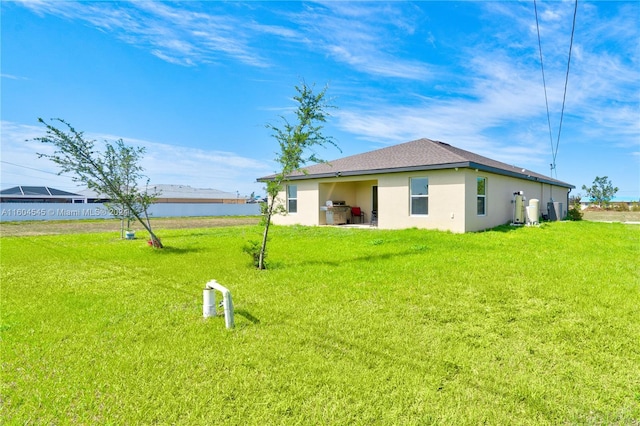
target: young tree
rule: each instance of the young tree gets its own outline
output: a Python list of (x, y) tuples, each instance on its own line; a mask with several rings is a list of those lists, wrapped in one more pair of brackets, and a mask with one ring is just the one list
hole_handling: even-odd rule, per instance
[(279, 164), (281, 168), (272, 180), (268, 181), (266, 190), (268, 197), (263, 213), (265, 217), (262, 241), (258, 257), (257, 269), (265, 269), (265, 259), (269, 228), (273, 214), (285, 213), (286, 209), (278, 201), (277, 196), (283, 188), (283, 184), (289, 180), (289, 175), (309, 162), (317, 163), (325, 161), (318, 157), (314, 149), (329, 144), (339, 148), (332, 137), (323, 135), (322, 130), (328, 116), (330, 115), (327, 110), (335, 107), (328, 103), (325, 97), (327, 85), (317, 95), (313, 91), (313, 86), (309, 87), (303, 80), (301, 85), (294, 87), (298, 94), (293, 98), (298, 104), (296, 111), (296, 123), (291, 123), (282, 115), (282, 127), (269, 124), (265, 126), (272, 131), (272, 136), (279, 142), (280, 150), (275, 159)]
[(599, 207), (607, 206), (618, 191), (618, 187), (613, 187), (612, 182), (608, 178), (608, 176), (599, 177), (597, 176), (594, 180), (590, 188), (583, 184), (582, 188), (590, 199), (591, 202), (597, 203)]
[(143, 170), (139, 163), (144, 153), (144, 148), (127, 146), (121, 139), (112, 144), (105, 142), (106, 148), (103, 153), (97, 152), (94, 146), (96, 141), (85, 139), (83, 132), (79, 132), (63, 119), (53, 119), (66, 126), (67, 130), (62, 130), (50, 124), (39, 117), (38, 121), (46, 126), (46, 135), (33, 140), (55, 146), (56, 150), (53, 154), (38, 153), (39, 158), (47, 158), (57, 164), (60, 168), (60, 173), (72, 173), (74, 181), (83, 183), (98, 193), (103, 194), (111, 200), (110, 210), (123, 220), (127, 218), (135, 218), (149, 233), (153, 246), (159, 248), (163, 247), (162, 243), (152, 230), (148, 217), (147, 210), (158, 194), (140, 190), (137, 183), (144, 179)]
[(569, 207), (567, 217), (569, 220), (578, 221), (582, 220), (583, 215), (580, 202), (581, 202), (581, 197), (580, 193), (570, 197), (569, 200)]

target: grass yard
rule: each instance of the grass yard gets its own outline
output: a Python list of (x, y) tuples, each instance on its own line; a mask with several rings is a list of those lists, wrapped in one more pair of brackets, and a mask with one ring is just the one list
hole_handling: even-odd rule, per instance
[[(501, 228), (488, 232), (461, 235), (416, 229), (400, 231), (312, 227), (274, 227), (269, 248), (270, 270), (256, 271), (240, 248), (247, 239), (257, 239), (261, 229), (254, 225), (213, 228), (157, 230), (168, 248), (153, 251), (143, 240), (117, 240), (117, 233), (1, 237), (2, 417), (4, 424), (127, 424), (332, 425), (517, 424), (639, 425), (640, 419), (640, 226), (616, 223), (554, 222), (535, 228)], [(236, 311), (236, 329), (225, 330), (223, 317), (202, 320), (202, 287), (213, 277), (231, 290)]]

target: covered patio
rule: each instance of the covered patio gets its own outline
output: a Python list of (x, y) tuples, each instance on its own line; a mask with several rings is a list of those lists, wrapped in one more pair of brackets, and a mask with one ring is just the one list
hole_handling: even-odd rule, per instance
[[(358, 180), (355, 176), (334, 181), (319, 183), (318, 188), (318, 203), (320, 207), (319, 225), (364, 225), (368, 226), (376, 224), (376, 215), (373, 213), (377, 211), (377, 180)], [(361, 212), (362, 216), (356, 216), (358, 208)]]

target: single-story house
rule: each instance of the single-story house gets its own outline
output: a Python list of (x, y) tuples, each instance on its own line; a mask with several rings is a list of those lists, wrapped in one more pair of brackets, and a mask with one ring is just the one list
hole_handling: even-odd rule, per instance
[[(630, 210), (635, 206), (640, 204), (640, 197), (613, 197), (610, 201), (609, 205), (616, 205), (614, 204), (620, 205), (624, 204)], [(590, 198), (585, 196), (586, 197), (581, 198), (580, 202), (581, 210), (584, 210), (590, 207), (597, 207), (597, 203), (591, 201)]]
[(241, 198), (238, 193), (226, 192), (217, 189), (207, 188), (196, 188), (186, 185), (181, 185), (159, 184), (153, 188), (161, 194), (157, 198), (156, 203), (210, 203), (233, 204), (246, 204), (247, 198)]
[[(560, 219), (566, 216), (569, 193), (574, 186), (556, 179), (482, 156), (438, 141), (420, 139), (409, 142), (310, 166), (290, 174), (289, 179), (277, 198), (285, 207), (289, 214), (273, 216), (273, 223), (285, 225), (299, 224), (308, 226), (356, 222), (361, 218), (363, 223), (372, 223), (383, 229), (421, 228), (446, 230), (458, 233), (483, 230), (514, 221), (516, 194), (521, 194), (520, 202), (537, 198), (541, 215), (548, 215)], [(359, 207), (364, 214), (364, 218), (351, 215), (351, 207)], [(275, 174), (257, 179), (261, 182), (272, 180)]]
[[(149, 191), (160, 193), (156, 199), (155, 204), (160, 204), (164, 203), (173, 204), (246, 204), (247, 198), (240, 198), (237, 193), (227, 192), (210, 188), (196, 188), (186, 185), (164, 184), (158, 184), (149, 186)], [(110, 200), (103, 194), (97, 194), (94, 190), (86, 189), (80, 192), (85, 195), (90, 202), (107, 202)]]
[(82, 195), (45, 186), (26, 186), (20, 185), (14, 187), (5, 189), (0, 192), (0, 202), (5, 203), (82, 203), (86, 202), (86, 197)]

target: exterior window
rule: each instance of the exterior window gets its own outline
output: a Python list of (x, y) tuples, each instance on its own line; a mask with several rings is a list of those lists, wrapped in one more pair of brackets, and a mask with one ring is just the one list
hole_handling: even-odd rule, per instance
[(481, 216), (486, 215), (486, 178), (478, 177), (477, 180), (477, 215)]
[(428, 215), (428, 178), (424, 177), (418, 178), (410, 178), (410, 190), (411, 188), (410, 199), (411, 208), (410, 215)]
[(287, 211), (290, 213), (296, 213), (297, 211), (297, 185), (288, 185), (287, 188)]

